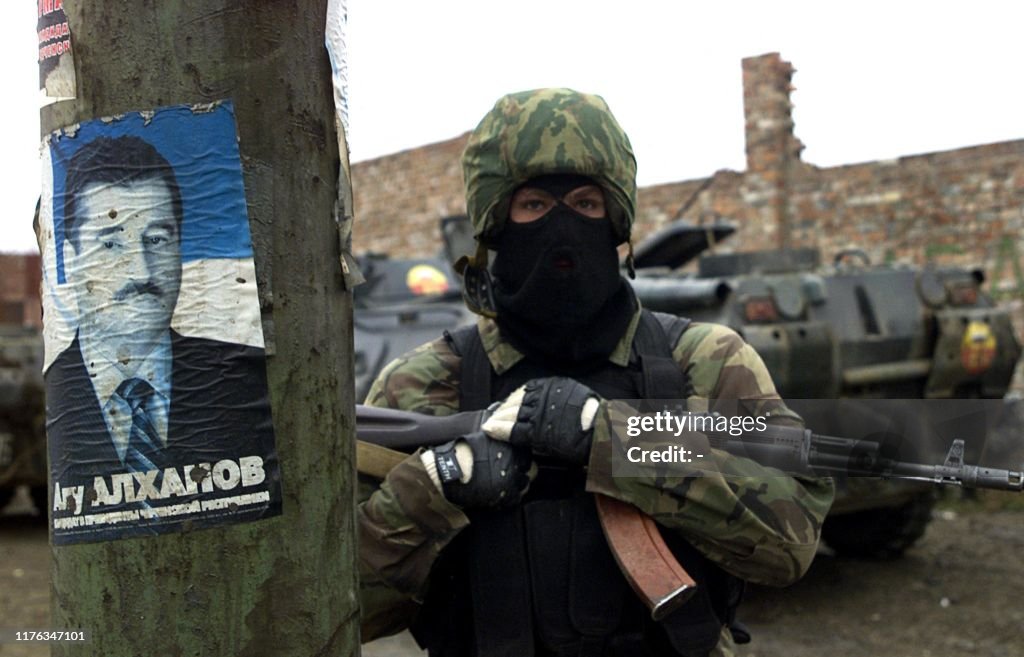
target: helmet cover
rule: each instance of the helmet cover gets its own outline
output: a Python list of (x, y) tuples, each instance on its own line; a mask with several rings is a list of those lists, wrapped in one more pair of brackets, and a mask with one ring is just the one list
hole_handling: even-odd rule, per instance
[(462, 158), (468, 215), (473, 225), (476, 240), (492, 248), (508, 217), (510, 197), (516, 189), (532, 178), (548, 174), (575, 174), (589, 177), (598, 183), (604, 192), (608, 211), (620, 243), (628, 240), (635, 215), (636, 199), (636, 161), (628, 138), (601, 97), (565, 89), (554, 88), (519, 92), (502, 97), (471, 134)]

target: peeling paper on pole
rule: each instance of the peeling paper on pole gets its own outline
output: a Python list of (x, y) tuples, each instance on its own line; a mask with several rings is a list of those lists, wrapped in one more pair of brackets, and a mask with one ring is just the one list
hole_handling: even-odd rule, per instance
[(281, 479), (267, 389), (266, 364), (252, 248), (232, 104), (226, 101), (202, 106), (178, 106), (99, 119), (58, 130), (44, 140), (39, 240), (42, 253), (47, 424), (51, 473), (53, 543), (59, 545), (155, 535), (255, 520), (281, 514)]
[(334, 217), (338, 232), (341, 255), (340, 262), (345, 288), (349, 290), (365, 281), (352, 250), (353, 203), (350, 184), (351, 176), (347, 144), (348, 114), (347, 50), (346, 46), (347, 10), (346, 0), (329, 0), (325, 30), (325, 44), (331, 64), (336, 126), (338, 136), (339, 154), (341, 165), (338, 184), (338, 197), (335, 204)]
[(325, 43), (331, 64), (336, 116), (340, 128), (347, 134), (349, 128), (348, 121), (348, 80), (346, 36), (347, 24), (347, 0), (328, 0), (327, 20), (325, 28)]
[(38, 43), (39, 86), (42, 105), (76, 97), (76, 79), (72, 51), (71, 29), (61, 0), (39, 0), (38, 5), (37, 35)]

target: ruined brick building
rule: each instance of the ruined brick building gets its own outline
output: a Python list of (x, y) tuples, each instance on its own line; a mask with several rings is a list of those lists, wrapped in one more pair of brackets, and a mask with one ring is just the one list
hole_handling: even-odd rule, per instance
[(42, 329), (41, 312), (41, 305), (39, 294), (41, 271), (40, 257), (36, 254), (0, 254), (0, 325), (29, 326)]
[[(857, 246), (866, 250), (874, 262), (895, 262), (982, 265), (989, 271), (993, 289), (1019, 292), (1023, 283), (1010, 265), (1024, 244), (1024, 139), (823, 169), (801, 160), (802, 143), (795, 137), (790, 98), (792, 67), (775, 52), (742, 61), (746, 148), (746, 171), (720, 171), (707, 178), (640, 188), (636, 234), (639, 239), (676, 218), (700, 224), (726, 219), (742, 229), (721, 246), (722, 251), (743, 251), (781, 245), (819, 247), (826, 259), (844, 247)], [(453, 139), (354, 164), (352, 170), (356, 217), (355, 244), (357, 251), (375, 251), (408, 256), (422, 254), (423, 235), (437, 235), (437, 221), (442, 216), (465, 212), (459, 157), (469, 133)], [(680, 217), (679, 212), (690, 197), (694, 198)]]

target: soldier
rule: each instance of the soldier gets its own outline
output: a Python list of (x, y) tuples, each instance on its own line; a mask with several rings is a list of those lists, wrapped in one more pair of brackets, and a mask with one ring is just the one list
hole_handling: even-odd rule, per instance
[[(481, 431), (432, 450), (420, 450), (393, 469), (379, 487), (364, 486), (358, 517), (364, 641), (409, 628), (431, 655), (729, 655), (745, 633), (734, 620), (743, 581), (783, 586), (799, 579), (811, 562), (833, 493), (831, 481), (784, 476), (745, 459), (716, 453), (718, 471), (699, 477), (612, 477), (612, 399), (684, 398), (716, 408), (716, 400), (737, 400), (778, 423), (799, 423), (779, 398), (761, 358), (731, 329), (643, 311), (619, 271), (617, 246), (628, 242), (635, 212), (636, 164), (629, 141), (601, 98), (565, 89), (545, 89), (503, 96), (472, 133), (462, 160), (468, 210), (480, 248), (464, 271), (468, 304), (482, 316), (477, 325), (445, 335), (390, 363), (373, 385), (366, 403), (436, 415), (492, 407), (493, 414)], [(679, 561), (698, 581), (698, 594), (663, 621), (655, 623), (628, 589), (602, 536), (590, 493), (597, 492), (631, 503), (656, 519)], [(493, 290), (486, 272), (487, 247), (495, 251)]]

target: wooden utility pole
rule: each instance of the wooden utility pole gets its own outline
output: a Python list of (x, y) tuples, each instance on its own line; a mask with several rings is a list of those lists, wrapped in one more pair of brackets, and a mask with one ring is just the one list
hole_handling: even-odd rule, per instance
[(121, 113), (230, 99), (234, 105), (267, 347), (267, 365), (275, 433), (283, 480), (283, 515), (269, 519), (189, 532), (53, 548), (52, 627), (89, 630), (90, 644), (53, 643), (54, 655), (349, 655), (358, 653), (358, 603), (355, 565), (351, 298), (343, 281), (337, 216), (350, 216), (347, 164), (340, 167), (329, 59), (323, 42), (327, 0), (287, 2), (216, 0), (197, 2), (65, 1), (77, 82), (76, 98), (42, 108), (41, 132)]

